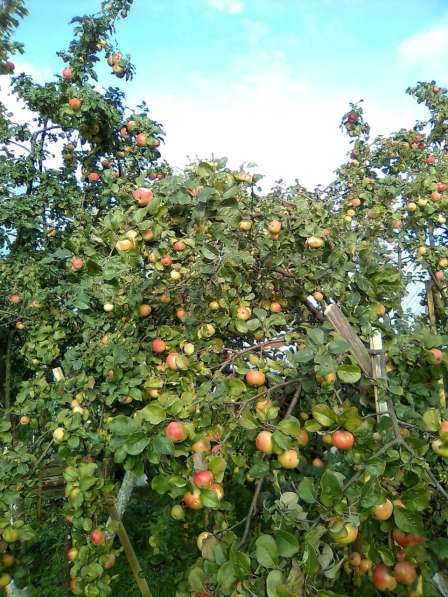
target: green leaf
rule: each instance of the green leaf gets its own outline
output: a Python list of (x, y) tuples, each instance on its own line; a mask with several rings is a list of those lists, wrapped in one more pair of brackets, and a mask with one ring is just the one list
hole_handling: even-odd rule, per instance
[(193, 567), (190, 571), (188, 577), (188, 581), (190, 588), (191, 586), (192, 591), (196, 591), (201, 592), (205, 591), (206, 587), (207, 578), (205, 572), (201, 568), (197, 567)]
[(271, 570), (268, 575), (266, 581), (266, 588), (268, 597), (280, 597), (277, 591), (279, 585), (283, 584), (283, 578), (282, 574), (280, 570)]
[(378, 482), (376, 478), (371, 478), (364, 484), (362, 488), (361, 499), (361, 506), (366, 509), (371, 508), (376, 505), (385, 502), (385, 497), (384, 492)]
[(313, 477), (304, 477), (300, 482), (298, 486), (298, 494), (300, 499), (307, 503), (311, 504), (316, 502), (316, 491)]
[(216, 482), (220, 483), (223, 479), (227, 464), (227, 462), (222, 456), (214, 455), (209, 458), (208, 463), (209, 470), (213, 473)]
[(326, 470), (323, 474), (320, 481), (321, 490), (321, 494), (320, 499), (321, 503), (326, 506), (331, 506), (336, 504), (341, 501), (342, 495), (342, 485), (339, 477), (334, 473), (328, 470)]
[(138, 434), (139, 435), (132, 436), (128, 438), (124, 446), (125, 451), (130, 455), (135, 456), (141, 453), (148, 446), (150, 439), (149, 437)]
[(318, 404), (312, 408), (312, 413), (313, 417), (317, 420), (319, 424), (325, 427), (331, 426), (337, 419), (337, 416), (329, 406), (325, 404)]
[(277, 429), (283, 433), (292, 437), (296, 438), (300, 430), (300, 424), (297, 418), (289, 416), (284, 419), (278, 424)]
[(238, 580), (242, 580), (246, 577), (251, 573), (251, 562), (250, 558), (248, 554), (240, 551), (233, 551), (230, 555), (230, 561), (233, 563), (235, 576)]
[(293, 358), (292, 356), (294, 362), (301, 363), (306, 363), (314, 359), (314, 353), (310, 348), (306, 346), (303, 350), (300, 350), (295, 353), (294, 352)]
[(408, 509), (418, 511), (424, 511), (429, 506), (431, 499), (431, 492), (427, 486), (423, 483), (419, 483), (407, 489), (401, 493), (400, 497), (403, 502)]
[(328, 345), (328, 349), (330, 353), (335, 354), (341, 354), (346, 353), (349, 349), (349, 344), (341, 337), (337, 336)]
[(440, 411), (434, 408), (430, 408), (425, 411), (422, 417), (425, 426), (428, 431), (435, 432), (439, 430), (441, 423), (441, 418)]
[(304, 567), (304, 571), (306, 575), (311, 577), (315, 576), (320, 569), (320, 566), (317, 554), (315, 549), (311, 544), (307, 544), (305, 548), (302, 561)]
[(325, 335), (322, 329), (318, 328), (308, 328), (306, 331), (308, 337), (314, 344), (319, 346), (324, 344), (325, 339)]
[(294, 556), (298, 552), (299, 548), (299, 544), (297, 538), (292, 534), (286, 531), (279, 530), (275, 536), (275, 540), (277, 544), (278, 552), (281, 557), (290, 558)]
[(166, 414), (164, 410), (161, 405), (154, 401), (145, 406), (141, 411), (142, 414), (145, 421), (147, 421), (153, 425), (157, 425), (166, 419)]
[(424, 532), (424, 528), (422, 520), (420, 515), (407, 509), (399, 507), (395, 507), (393, 513), (396, 526), (403, 531), (409, 533), (417, 534), (421, 534)]
[(342, 382), (347, 383), (355, 383), (359, 381), (361, 377), (361, 369), (357, 365), (353, 364), (351, 365), (342, 365), (337, 368), (337, 373)]
[(218, 571), (217, 576), (217, 581), (220, 588), (220, 593), (224, 595), (229, 595), (232, 591), (233, 586), (237, 579), (235, 574), (233, 562), (227, 561), (222, 565)]
[(251, 477), (255, 479), (260, 479), (265, 477), (269, 474), (270, 470), (270, 465), (266, 462), (260, 462), (255, 464), (249, 469), (248, 474)]
[(256, 543), (256, 558), (259, 564), (267, 568), (274, 568), (278, 566), (278, 550), (277, 545), (274, 539), (271, 535), (264, 534), (257, 538)]

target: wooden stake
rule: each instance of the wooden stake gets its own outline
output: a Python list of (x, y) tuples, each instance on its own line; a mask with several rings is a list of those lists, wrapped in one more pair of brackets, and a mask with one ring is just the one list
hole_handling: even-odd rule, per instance
[(63, 371), (61, 367), (57, 367), (52, 370), (53, 376), (55, 381), (57, 382), (62, 380), (63, 378), (64, 380), (64, 375)]
[(333, 327), (344, 339), (349, 345), (350, 352), (358, 362), (365, 375), (372, 378), (372, 366), (370, 354), (363, 343), (357, 335), (347, 319), (337, 305), (331, 304), (326, 309), (324, 314)]
[[(434, 302), (433, 287), (433, 283), (431, 280), (427, 282), (427, 299), (428, 315), (430, 320), (432, 332), (436, 335), (437, 333), (437, 321), (435, 313)], [(437, 381), (439, 388), (439, 403), (442, 408), (446, 408), (446, 397), (443, 377)]]
[[(376, 329), (370, 340), (370, 348), (373, 353), (371, 356), (372, 370), (372, 377), (375, 379), (386, 379), (385, 358), (383, 351), (383, 344), (382, 335), (379, 330)], [(375, 385), (374, 390), (376, 410), (379, 416), (388, 412), (387, 402), (382, 395), (382, 391)]]
[(143, 576), (143, 573), (132, 545), (129, 539), (128, 535), (115, 506), (116, 505), (109, 506), (109, 513), (112, 520), (117, 523), (117, 533), (123, 548), (137, 585), (140, 591), (142, 597), (153, 597), (146, 580)]

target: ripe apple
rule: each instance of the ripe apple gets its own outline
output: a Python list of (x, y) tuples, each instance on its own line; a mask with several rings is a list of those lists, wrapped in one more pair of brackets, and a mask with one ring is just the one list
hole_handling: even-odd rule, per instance
[(447, 438), (448, 440), (448, 420), (444, 420), (441, 425), (438, 431), (440, 437)]
[(172, 506), (170, 513), (172, 518), (179, 521), (184, 520), (185, 516), (185, 514), (184, 509), (179, 505), (177, 504)]
[(149, 230), (145, 230), (142, 234), (142, 237), (144, 240), (148, 242), (153, 240), (154, 238), (154, 233), (152, 230), (148, 229)]
[(175, 282), (180, 280), (182, 276), (180, 272), (176, 270), (172, 270), (170, 273), (170, 276), (171, 280), (175, 281)]
[(94, 529), (90, 534), (90, 539), (92, 544), (97, 545), (102, 545), (106, 542), (106, 537), (105, 532), (99, 529)]
[(396, 580), (399, 584), (410, 585), (415, 581), (417, 577), (417, 573), (415, 567), (408, 561), (404, 560), (396, 564), (394, 568), (394, 575)]
[(104, 568), (106, 569), (110, 569), (114, 567), (116, 562), (116, 558), (115, 554), (111, 553), (109, 553), (104, 564)]
[(280, 233), (282, 226), (281, 222), (277, 220), (272, 220), (268, 225), (267, 227), (269, 232), (276, 235)]
[(248, 220), (242, 220), (239, 224), (239, 230), (243, 232), (248, 232), (251, 230), (252, 226), (252, 221)]
[(74, 561), (76, 558), (78, 554), (78, 550), (76, 548), (72, 547), (71, 548), (67, 550), (66, 555), (67, 560), (70, 561)]
[(116, 250), (119, 252), (127, 252), (131, 250), (133, 248), (134, 244), (130, 239), (121, 239), (123, 240), (118, 240), (115, 245)]
[(300, 447), (304, 447), (308, 444), (309, 440), (309, 436), (308, 432), (304, 429), (300, 429), (297, 436), (297, 443)]
[(30, 417), (26, 415), (24, 415), (20, 417), (19, 422), (22, 425), (28, 425), (30, 422)]
[(441, 362), (443, 358), (443, 353), (440, 349), (436, 348), (433, 348), (429, 350), (431, 352), (433, 357), (436, 362)]
[(155, 388), (148, 388), (147, 391), (148, 396), (152, 398), (157, 398), (159, 395), (159, 390)]
[(138, 309), (140, 316), (145, 317), (149, 316), (151, 314), (152, 310), (151, 306), (147, 304), (141, 304), (138, 308)]
[(10, 583), (12, 579), (10, 575), (6, 573), (2, 573), (0, 576), (0, 588), (4, 588), (8, 586)]
[(15, 528), (11, 527), (7, 527), (7, 528), (3, 530), (2, 535), (3, 540), (7, 543), (15, 543), (18, 539), (19, 537), (18, 532)]
[(436, 160), (435, 156), (431, 155), (429, 155), (426, 160), (426, 163), (429, 165), (434, 165), (436, 162)]
[(55, 429), (53, 433), (53, 438), (56, 443), (58, 443), (62, 442), (64, 438), (65, 432), (64, 428), (60, 427), (59, 427)]
[(132, 193), (134, 199), (141, 208), (149, 204), (152, 199), (154, 195), (150, 189), (142, 187), (133, 190)]
[(324, 463), (321, 458), (317, 457), (312, 460), (312, 464), (313, 468), (322, 468), (325, 466)]
[(121, 54), (112, 54), (114, 55), (110, 55), (107, 59), (107, 63), (110, 65), (108, 66), (112, 66), (117, 63), (121, 61)]
[(436, 439), (431, 442), (431, 446), (433, 451), (439, 456), (443, 458), (448, 458), (448, 444), (444, 443), (441, 439)]
[(387, 498), (385, 502), (377, 505), (373, 509), (373, 515), (377, 520), (382, 521), (389, 519), (392, 515), (393, 511), (393, 503)]
[(336, 543), (345, 545), (353, 543), (356, 539), (358, 535), (358, 528), (354, 527), (349, 523), (344, 524), (345, 533), (343, 536), (337, 537), (334, 540)]
[(177, 421), (173, 421), (168, 424), (166, 431), (166, 436), (170, 439), (175, 443), (181, 442), (185, 440), (187, 436), (183, 423)]
[(173, 261), (172, 257), (168, 255), (164, 255), (160, 260), (161, 265), (165, 266), (163, 267), (168, 267), (172, 265)]
[(208, 532), (201, 532), (198, 536), (196, 542), (199, 551), (203, 551), (202, 550), (204, 543), (207, 539), (207, 538), (212, 536), (212, 534)]
[(356, 197), (356, 198), (351, 199), (350, 203), (352, 206), (353, 207), (358, 207), (362, 204), (361, 199)]
[(103, 310), (108, 313), (112, 312), (114, 309), (114, 305), (111, 303), (105, 303), (103, 306)]
[(192, 447), (192, 451), (196, 453), (201, 453), (208, 452), (210, 449), (210, 441), (206, 438), (202, 438), (193, 443)]
[(81, 101), (77, 98), (70, 98), (68, 101), (68, 103), (69, 107), (76, 111), (77, 111), (80, 109), (81, 105)]
[(426, 255), (428, 251), (426, 246), (420, 246), (417, 251), (418, 255), (423, 257), (424, 256)]
[(179, 320), (183, 320), (186, 316), (187, 314), (185, 310), (186, 309), (180, 308), (176, 310), (176, 316)]
[(292, 449), (288, 449), (278, 456), (278, 461), (282, 468), (289, 469), (293, 469), (297, 467), (299, 463), (299, 456), (296, 450)]
[(179, 356), (180, 355), (176, 352), (172, 352), (167, 355), (166, 362), (167, 367), (172, 370), (176, 370), (178, 369), (178, 365), (177, 360)]
[(381, 304), (377, 307), (376, 312), (379, 317), (383, 317), (385, 315), (386, 311), (385, 305)]
[(253, 369), (249, 371), (248, 371), (245, 376), (246, 383), (249, 385), (258, 387), (264, 385), (265, 381), (265, 374), (261, 371), (257, 369)]
[(212, 301), (210, 302), (209, 302), (208, 306), (211, 311), (217, 311), (220, 309), (220, 305), (219, 305), (218, 301)]
[(372, 561), (368, 559), (361, 559), (359, 566), (359, 572), (361, 573), (365, 573), (369, 571), (372, 567)]
[(269, 308), (272, 313), (278, 313), (282, 312), (282, 307), (280, 303), (276, 302), (272, 302)]
[(359, 552), (354, 551), (350, 554), (349, 559), (349, 563), (352, 568), (357, 568), (360, 566), (361, 560), (361, 556)]
[(15, 328), (18, 330), (22, 330), (26, 327), (24, 323), (20, 321), (17, 321), (15, 325)]
[(273, 449), (272, 438), (272, 433), (264, 430), (260, 432), (257, 436), (255, 441), (257, 450), (258, 450), (267, 454), (271, 454)]
[(181, 252), (185, 250), (187, 246), (184, 241), (176, 241), (173, 245), (173, 249), (178, 252)]
[(439, 267), (443, 269), (447, 269), (448, 267), (448, 259), (446, 258), (441, 258), (438, 263)]
[(65, 81), (72, 79), (73, 73), (72, 69), (69, 67), (65, 67), (62, 72), (62, 76)]
[(205, 488), (209, 488), (212, 484), (214, 480), (213, 472), (206, 470), (203, 471), (199, 471), (195, 473), (193, 477), (193, 481), (198, 487)]
[(392, 224), (393, 229), (398, 230), (401, 228), (402, 224), (401, 220), (394, 220), (393, 219)]
[(224, 497), (224, 489), (221, 484), (217, 483), (212, 483), (209, 489), (209, 490), (214, 492), (216, 495), (219, 501), (221, 501)]
[(335, 382), (337, 377), (335, 372), (328, 372), (324, 377), (324, 381), (327, 383), (333, 383)]
[(6, 61), (5, 65), (9, 73), (14, 73), (15, 67), (14, 63), (10, 61)]
[(126, 125), (128, 130), (131, 131), (135, 129), (137, 125), (136, 121), (133, 120), (129, 120)]
[(408, 211), (413, 212), (415, 212), (418, 208), (417, 204), (415, 202), (411, 202), (407, 204)]
[(334, 432), (332, 436), (332, 445), (340, 450), (348, 450), (353, 446), (354, 442), (354, 437), (351, 432), (344, 430), (339, 430)]
[(314, 299), (318, 302), (322, 302), (324, 299), (324, 298), (323, 294), (319, 291), (315, 291), (313, 294)]
[(237, 319), (244, 321), (249, 320), (252, 314), (252, 311), (250, 307), (246, 307), (242, 306), (237, 309), (236, 314)]
[(395, 528), (392, 534), (395, 542), (402, 547), (406, 547), (410, 545), (417, 545), (423, 543), (423, 537), (419, 535), (409, 534), (405, 533), (399, 529)]
[(306, 241), (306, 245), (311, 249), (319, 249), (323, 247), (324, 245), (324, 241), (322, 238), (314, 236), (310, 236)]
[(396, 581), (390, 573), (389, 569), (383, 564), (379, 564), (374, 567), (372, 577), (372, 581), (374, 585), (378, 590), (382, 591), (393, 591), (396, 587)]
[(431, 199), (433, 202), (437, 202), (441, 200), (442, 199), (442, 195), (438, 192), (437, 191), (433, 191), (431, 194)]
[(187, 492), (183, 497), (183, 501), (186, 507), (193, 510), (198, 510), (203, 508), (202, 497), (199, 489), (196, 489), (191, 492)]
[(84, 260), (82, 258), (78, 257), (73, 257), (71, 261), (71, 267), (72, 271), (77, 271), (83, 268), (85, 264)]
[(22, 301), (22, 297), (16, 294), (14, 294), (9, 297), (9, 302), (13, 304), (18, 304)]
[(136, 142), (137, 146), (141, 147), (145, 147), (147, 144), (148, 140), (147, 135), (143, 133), (140, 133), (136, 135)]
[(13, 567), (16, 561), (15, 556), (9, 553), (5, 553), (7, 554), (4, 554), (2, 559), (4, 567), (8, 569), (9, 568)]

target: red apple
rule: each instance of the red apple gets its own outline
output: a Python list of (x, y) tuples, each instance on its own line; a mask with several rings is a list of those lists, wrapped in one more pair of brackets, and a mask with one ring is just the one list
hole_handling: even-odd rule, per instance
[(93, 545), (102, 545), (104, 544), (106, 540), (106, 536), (104, 532), (103, 531), (99, 529), (94, 529), (90, 534), (90, 539)]
[(273, 449), (272, 440), (272, 433), (268, 431), (261, 431), (257, 436), (255, 441), (257, 450), (258, 450), (267, 454), (271, 454)]
[(183, 501), (186, 507), (193, 510), (198, 510), (203, 508), (202, 498), (199, 489), (195, 489), (195, 490), (191, 492), (187, 492), (183, 497)]
[(441, 362), (443, 357), (443, 353), (440, 349), (436, 348), (433, 348), (429, 351), (431, 352), (433, 357), (436, 362)]
[(165, 351), (166, 349), (166, 342), (159, 338), (157, 338), (151, 341), (151, 348), (153, 352), (157, 353), (161, 353)]
[(85, 263), (83, 259), (79, 257), (73, 257), (71, 261), (71, 267), (72, 271), (76, 271), (81, 269), (84, 267)]
[(166, 429), (166, 436), (170, 439), (175, 443), (181, 442), (185, 440), (187, 436), (183, 423), (175, 421), (171, 421), (168, 425)]
[(173, 245), (174, 250), (178, 252), (180, 252), (184, 251), (187, 245), (182, 241), (176, 241)]
[(386, 566), (382, 564), (378, 564), (373, 570), (372, 581), (374, 585), (378, 590), (382, 591), (393, 591), (396, 587), (396, 582), (389, 570)]
[(215, 493), (219, 501), (221, 501), (224, 497), (224, 489), (221, 484), (217, 483), (212, 483), (212, 484), (209, 489)]
[(134, 199), (140, 207), (144, 207), (144, 206), (148, 205), (153, 197), (153, 192), (149, 189), (142, 187), (135, 189), (132, 193)]
[(214, 480), (213, 472), (206, 470), (204, 471), (199, 471), (195, 473), (193, 477), (193, 481), (198, 487), (205, 488), (210, 488)]
[(440, 182), (436, 185), (437, 192), (442, 193), (448, 190), (448, 186), (446, 183)]
[(176, 370), (178, 369), (177, 362), (179, 355), (177, 352), (172, 352), (167, 355), (166, 362), (167, 367), (172, 370)]
[(81, 105), (81, 101), (77, 98), (70, 98), (68, 101), (68, 103), (69, 107), (76, 111), (80, 109)]
[(143, 133), (140, 133), (136, 135), (136, 142), (137, 146), (141, 147), (145, 147), (146, 146), (148, 141), (147, 136), (147, 135)]
[(63, 69), (62, 74), (63, 79), (67, 81), (71, 79), (73, 75), (73, 72), (71, 68), (69, 67), (67, 67)]
[(163, 267), (168, 267), (172, 265), (173, 261), (172, 257), (168, 255), (164, 255), (160, 260), (161, 265), (165, 266)]
[(72, 547), (73, 548), (68, 549), (66, 555), (68, 561), (74, 561), (76, 558), (78, 554), (78, 550), (76, 548)]
[(110, 569), (114, 567), (116, 562), (116, 558), (115, 554), (111, 553), (108, 554), (104, 567), (106, 569)]
[(258, 387), (264, 385), (265, 381), (265, 374), (261, 371), (256, 369), (252, 369), (246, 373), (245, 379), (248, 384), (249, 385)]
[(99, 181), (100, 177), (98, 173), (94, 172), (92, 172), (88, 174), (88, 180), (90, 183), (94, 183)]
[(394, 573), (396, 581), (400, 584), (406, 585), (410, 585), (415, 581), (417, 577), (417, 573), (415, 567), (408, 561), (404, 560), (396, 564), (394, 568)]
[(351, 432), (344, 430), (339, 430), (334, 432), (332, 436), (332, 442), (333, 446), (334, 446), (340, 450), (348, 450), (353, 446), (354, 442), (354, 438)]
[(20, 295), (14, 294), (9, 297), (9, 302), (11, 302), (13, 304), (18, 304), (22, 301), (22, 297)]

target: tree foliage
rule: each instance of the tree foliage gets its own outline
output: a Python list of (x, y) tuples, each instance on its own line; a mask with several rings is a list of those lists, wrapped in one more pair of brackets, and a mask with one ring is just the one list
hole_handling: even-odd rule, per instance
[[(448, 267), (446, 240), (448, 94), (434, 83), (421, 83), (407, 92), (427, 106), (430, 116), (410, 129), (372, 139), (360, 104), (352, 104), (340, 123), (350, 138), (350, 153), (330, 186), (309, 191), (298, 184), (261, 191), (258, 174), (228, 169), (225, 159), (197, 161), (177, 174), (159, 156), (164, 129), (150, 117), (146, 104), (130, 109), (120, 88), (98, 89), (95, 67), (98, 60), (106, 59), (116, 77), (128, 79), (135, 73), (131, 63), (111, 42), (117, 19), (128, 16), (131, 0), (106, 1), (98, 14), (74, 19), (74, 39), (61, 56), (65, 69), (55, 81), (40, 85), (24, 74), (11, 79), (13, 92), (31, 114), (28, 124), (18, 124), (2, 107), (0, 125), (0, 305), (1, 351), (0, 480), (1, 586), (12, 579), (36, 588), (32, 565), (38, 520), (36, 496), (50, 462), (64, 466), (65, 498), (62, 513), (71, 526), (71, 592), (90, 597), (113, 594), (113, 557), (118, 545), (101, 533), (115, 531), (107, 511), (125, 472), (148, 476), (152, 490), (167, 499), (161, 522), (171, 515), (198, 543), (197, 559), (190, 569), (180, 571), (176, 595), (265, 595), (269, 597), (371, 595), (387, 589), (396, 595), (442, 595), (448, 558), (447, 415), (444, 393), (447, 336), (445, 274)], [(371, 379), (323, 314), (329, 304), (337, 304), (366, 345), (376, 329), (384, 336), (387, 378)], [(410, 288), (423, 281), (422, 308), (406, 313), (402, 304)], [(8, 58), (14, 12), (26, 14), (21, 3), (14, 2), (8, 17), (1, 50)]]

